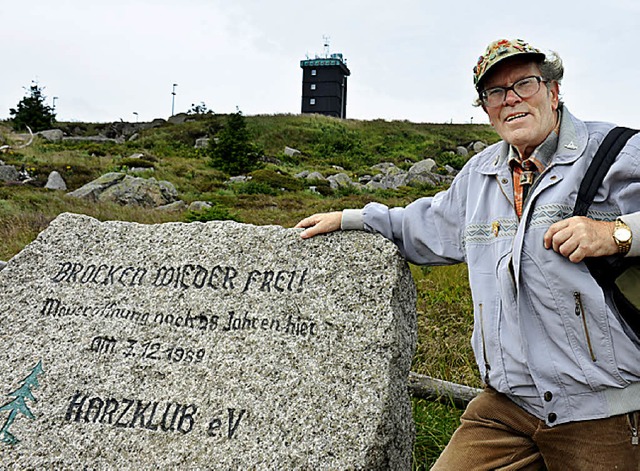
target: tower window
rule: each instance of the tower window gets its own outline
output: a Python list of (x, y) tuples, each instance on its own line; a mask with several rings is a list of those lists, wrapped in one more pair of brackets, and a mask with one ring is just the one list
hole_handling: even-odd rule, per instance
[(309, 103), (311, 104), (309, 105), (315, 105), (316, 103), (316, 102), (315, 98), (311, 98)]
[(316, 90), (316, 84), (311, 84), (310, 87), (311, 90)]
[(312, 69), (311, 71), (311, 75), (314, 76), (318, 75), (317, 74), (317, 70), (316, 69)]

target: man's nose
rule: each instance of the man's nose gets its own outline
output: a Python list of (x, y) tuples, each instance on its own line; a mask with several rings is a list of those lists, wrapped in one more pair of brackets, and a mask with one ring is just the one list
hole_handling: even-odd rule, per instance
[(514, 90), (507, 90), (504, 102), (508, 105), (511, 106), (518, 103), (522, 101), (522, 99), (516, 94)]

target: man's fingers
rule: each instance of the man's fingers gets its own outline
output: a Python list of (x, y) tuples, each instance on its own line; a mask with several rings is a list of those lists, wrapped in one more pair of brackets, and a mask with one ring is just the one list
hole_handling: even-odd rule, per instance
[(309, 227), (303, 231), (300, 235), (301, 237), (305, 239), (310, 238), (323, 232), (320, 226), (316, 224)]
[(332, 232), (337, 230), (340, 228), (342, 213), (340, 212), (333, 212), (329, 213), (322, 213), (313, 215), (302, 220), (294, 227), (306, 229), (299, 235), (303, 238), (309, 238), (320, 234)]
[(315, 219), (315, 215), (306, 218), (297, 223), (298, 224), (294, 227), (297, 228), (306, 228), (312, 226), (316, 224)]
[(611, 236), (614, 222), (596, 221), (592, 219), (580, 216), (575, 216), (552, 224), (544, 235), (544, 246), (548, 249), (552, 248), (556, 252), (566, 257), (572, 262), (577, 263), (588, 257), (604, 256), (615, 254), (617, 248)]
[(544, 236), (544, 246), (547, 250), (553, 247), (555, 251), (557, 251), (554, 245), (554, 239), (557, 234), (568, 226), (567, 220), (562, 220), (551, 225), (547, 231)]

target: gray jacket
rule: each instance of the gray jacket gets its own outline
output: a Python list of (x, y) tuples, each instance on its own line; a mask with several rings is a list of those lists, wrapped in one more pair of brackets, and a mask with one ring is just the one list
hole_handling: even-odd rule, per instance
[[(508, 146), (505, 142), (496, 144), (470, 159), (448, 190), (429, 198), (422, 198), (403, 208), (390, 208), (373, 202), (361, 210), (348, 210), (343, 213), (343, 229), (361, 228), (380, 233), (394, 242), (409, 261), (418, 264), (440, 264), (467, 262), (474, 305), (474, 328), (472, 344), (481, 375), (489, 385), (508, 396), (521, 407), (552, 425), (574, 421), (607, 417), (640, 409), (640, 341), (614, 311), (583, 263), (576, 264), (543, 246), (543, 235), (551, 224), (571, 215), (579, 184), (591, 159), (605, 135), (614, 126), (607, 123), (585, 123), (572, 116), (565, 107), (562, 117), (558, 147), (551, 164), (539, 177), (531, 191), (519, 223), (514, 209), (512, 174), (506, 162)], [(640, 136), (636, 134), (623, 150), (610, 170), (591, 207), (588, 217), (610, 221), (621, 215), (635, 232), (631, 255), (640, 253)]]

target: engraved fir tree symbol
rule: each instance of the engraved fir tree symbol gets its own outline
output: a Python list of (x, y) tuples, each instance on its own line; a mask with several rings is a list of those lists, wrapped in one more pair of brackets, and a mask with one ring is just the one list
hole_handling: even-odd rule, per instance
[(23, 385), (14, 391), (7, 394), (7, 396), (15, 398), (1, 407), (0, 412), (9, 411), (9, 415), (0, 431), (0, 440), (8, 444), (16, 444), (19, 440), (9, 432), (9, 428), (13, 423), (19, 413), (31, 419), (35, 419), (35, 417), (27, 405), (27, 399), (37, 402), (32, 393), (32, 389), (35, 389), (39, 387), (37, 376), (43, 372), (40, 360), (28, 376), (24, 380)]

